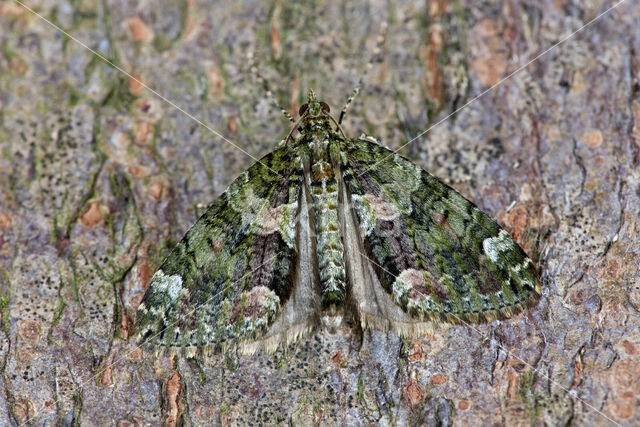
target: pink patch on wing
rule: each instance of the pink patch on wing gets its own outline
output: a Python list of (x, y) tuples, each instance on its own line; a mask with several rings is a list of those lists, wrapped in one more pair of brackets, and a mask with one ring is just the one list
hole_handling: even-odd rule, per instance
[(423, 274), (423, 271), (418, 270), (414, 269), (407, 269), (402, 271), (398, 277), (400, 280), (411, 287), (411, 290), (409, 296), (414, 299), (421, 299), (427, 296), (427, 289)]
[(267, 295), (274, 292), (264, 286), (256, 286), (249, 291), (242, 294), (247, 299), (241, 308), (238, 303), (231, 312), (231, 321), (234, 322), (240, 317), (247, 319), (255, 320), (261, 318), (263, 315), (263, 309), (265, 305), (265, 300)]
[(386, 220), (393, 220), (399, 216), (399, 212), (397, 208), (394, 204), (390, 203), (379, 197), (374, 196), (370, 195), (365, 195), (366, 198), (371, 208), (379, 219)]
[(270, 208), (266, 210), (261, 219), (260, 228), (260, 234), (267, 235), (279, 230), (279, 225), (284, 215), (285, 206), (281, 205), (274, 208)]

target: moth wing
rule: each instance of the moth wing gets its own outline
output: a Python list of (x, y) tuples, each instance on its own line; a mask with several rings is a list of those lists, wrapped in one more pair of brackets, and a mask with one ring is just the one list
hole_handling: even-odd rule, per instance
[(313, 284), (307, 278), (312, 270), (308, 244), (311, 239), (299, 233), (308, 233), (308, 222), (305, 205), (299, 162), (285, 146), (267, 155), (239, 176), (221, 196), (213, 202), (167, 257), (152, 278), (137, 313), (138, 339), (161, 346), (186, 349), (190, 353), (202, 347), (209, 351), (237, 344), (246, 352), (252, 352), (260, 348), (273, 349), (283, 340), (292, 340), (310, 326), (315, 312), (315, 299)]
[(454, 190), (408, 160), (373, 142), (359, 139), (346, 141), (343, 151), (342, 178), (349, 212), (342, 212), (347, 221), (353, 217), (353, 225), (345, 224), (345, 233), (357, 226), (358, 248), (348, 248), (347, 257), (357, 268), (349, 267), (361, 322), (380, 329), (390, 328), (407, 333), (428, 329), (424, 321), (481, 322), (512, 316), (538, 301), (541, 288), (533, 263), (505, 230), (477, 207)]

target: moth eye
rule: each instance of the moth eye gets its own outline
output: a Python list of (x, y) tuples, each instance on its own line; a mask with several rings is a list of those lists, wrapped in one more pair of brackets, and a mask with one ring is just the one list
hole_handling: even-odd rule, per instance
[(308, 108), (308, 103), (306, 103), (302, 105), (299, 110), (299, 116), (300, 116), (304, 115)]
[(328, 104), (324, 102), (321, 101), (320, 104), (322, 109), (325, 113), (329, 113), (330, 112), (330, 108)]

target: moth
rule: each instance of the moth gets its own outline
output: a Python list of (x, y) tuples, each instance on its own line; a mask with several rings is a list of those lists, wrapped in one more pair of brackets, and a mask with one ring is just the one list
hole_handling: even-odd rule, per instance
[(309, 91), (308, 102), (300, 108), (300, 120), (280, 146), (242, 173), (194, 224), (154, 274), (137, 312), (138, 340), (194, 355), (200, 348), (207, 352), (235, 347), (248, 354), (258, 350), (271, 351), (320, 325), (334, 331), (347, 323), (411, 336), (428, 331), (433, 323), (483, 322), (509, 317), (536, 303), (542, 290), (534, 264), (504, 229), (459, 193), (413, 163), (367, 137), (347, 138), (326, 104)]

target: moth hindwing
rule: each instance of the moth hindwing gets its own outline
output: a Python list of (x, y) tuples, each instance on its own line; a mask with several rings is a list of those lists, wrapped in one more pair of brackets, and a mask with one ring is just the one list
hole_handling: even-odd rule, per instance
[(510, 235), (464, 197), (411, 162), (368, 139), (348, 139), (330, 114), (327, 104), (319, 102), (311, 90), (307, 104), (303, 105), (295, 139), (290, 133), (284, 145), (262, 158), (236, 179), (183, 237), (153, 276), (137, 313), (138, 338), (163, 347), (214, 350), (237, 345), (244, 351), (271, 350), (319, 324), (334, 330), (346, 321), (406, 335), (425, 331), (430, 321), (481, 322), (513, 315), (538, 301), (541, 289), (534, 265)]

